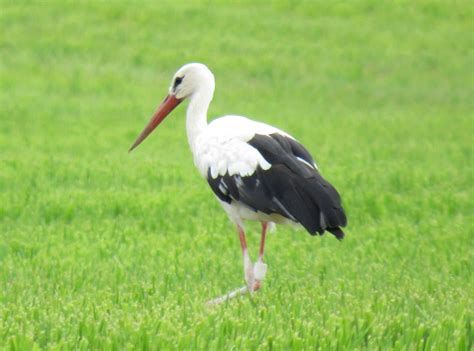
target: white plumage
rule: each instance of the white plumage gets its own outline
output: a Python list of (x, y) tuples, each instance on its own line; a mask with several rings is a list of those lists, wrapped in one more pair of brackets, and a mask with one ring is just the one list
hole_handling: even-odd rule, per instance
[(219, 175), (223, 176), (227, 173), (231, 175), (249, 176), (253, 174), (259, 165), (263, 170), (268, 170), (271, 166), (258, 151), (247, 143), (251, 139), (257, 134), (265, 134), (278, 133), (282, 132), (275, 128), (264, 124), (252, 121), (244, 117), (238, 116), (226, 116), (217, 119), (211, 122), (206, 130), (197, 137), (195, 143), (192, 147), (195, 164), (203, 177), (207, 177), (208, 169), (210, 169), (212, 178), (216, 178)]

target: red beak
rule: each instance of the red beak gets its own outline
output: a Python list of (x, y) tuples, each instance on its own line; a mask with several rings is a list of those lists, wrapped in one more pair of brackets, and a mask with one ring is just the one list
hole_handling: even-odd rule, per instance
[(129, 152), (135, 148), (155, 129), (165, 118), (177, 105), (182, 102), (182, 99), (178, 99), (173, 95), (168, 95), (160, 105), (148, 124), (143, 130), (129, 150)]

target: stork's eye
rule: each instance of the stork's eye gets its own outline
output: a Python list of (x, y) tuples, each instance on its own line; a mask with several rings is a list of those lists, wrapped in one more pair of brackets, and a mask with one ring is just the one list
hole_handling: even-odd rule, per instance
[(181, 85), (182, 79), (183, 81), (184, 76), (182, 77), (177, 77), (174, 82), (173, 88), (176, 89), (176, 88), (180, 83)]

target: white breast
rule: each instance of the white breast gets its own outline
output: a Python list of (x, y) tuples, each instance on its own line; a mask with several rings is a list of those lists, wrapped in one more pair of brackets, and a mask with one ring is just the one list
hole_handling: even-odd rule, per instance
[(225, 116), (212, 121), (202, 133), (197, 137), (193, 145), (191, 145), (194, 156), (194, 162), (200, 173), (203, 177), (207, 176), (209, 169), (213, 179), (219, 175), (223, 176), (227, 173), (230, 175), (238, 174), (242, 176), (248, 176), (254, 173), (258, 166), (265, 170), (269, 169), (271, 166), (258, 151), (247, 143), (256, 134), (269, 134), (276, 133), (287, 134), (278, 129), (268, 125), (250, 120), (244, 117), (236, 116)]

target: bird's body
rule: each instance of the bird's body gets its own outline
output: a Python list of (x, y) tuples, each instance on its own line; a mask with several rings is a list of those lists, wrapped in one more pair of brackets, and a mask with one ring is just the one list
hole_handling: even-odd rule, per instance
[[(306, 149), (288, 134), (274, 127), (239, 116), (226, 116), (214, 120), (196, 139), (191, 147), (196, 165), (201, 175), (206, 178), (209, 184), (233, 222), (243, 228), (246, 220), (265, 222), (286, 223), (291, 221), (302, 225), (312, 234), (318, 232), (323, 233), (328, 227), (340, 236), (343, 231), (335, 231), (340, 226), (345, 225), (345, 216), (341, 209), (340, 199), (334, 189), (320, 176), (315, 163)], [(330, 222), (329, 216), (332, 211), (336, 212), (333, 217)], [(313, 185), (315, 194), (310, 193)]]
[[(313, 159), (308, 151), (290, 135), (277, 128), (239, 116), (224, 116), (207, 124), (207, 111), (214, 93), (214, 77), (207, 67), (201, 64), (189, 64), (182, 67), (174, 76), (169, 94), (131, 149), (135, 148), (185, 97), (190, 100), (186, 115), (186, 126), (188, 139), (194, 158), (194, 162), (200, 173), (207, 181), (229, 217), (237, 226), (244, 255), (244, 270), (249, 292), (258, 289), (265, 273), (266, 267), (263, 263), (263, 251), (267, 226), (271, 222), (281, 224), (290, 222), (300, 224), (311, 234), (323, 234), (326, 229), (340, 239), (345, 235), (340, 228), (346, 225), (346, 218), (339, 195), (334, 187), (321, 176)], [(259, 258), (254, 268), (248, 255), (243, 223), (248, 220), (262, 222), (262, 239)]]

